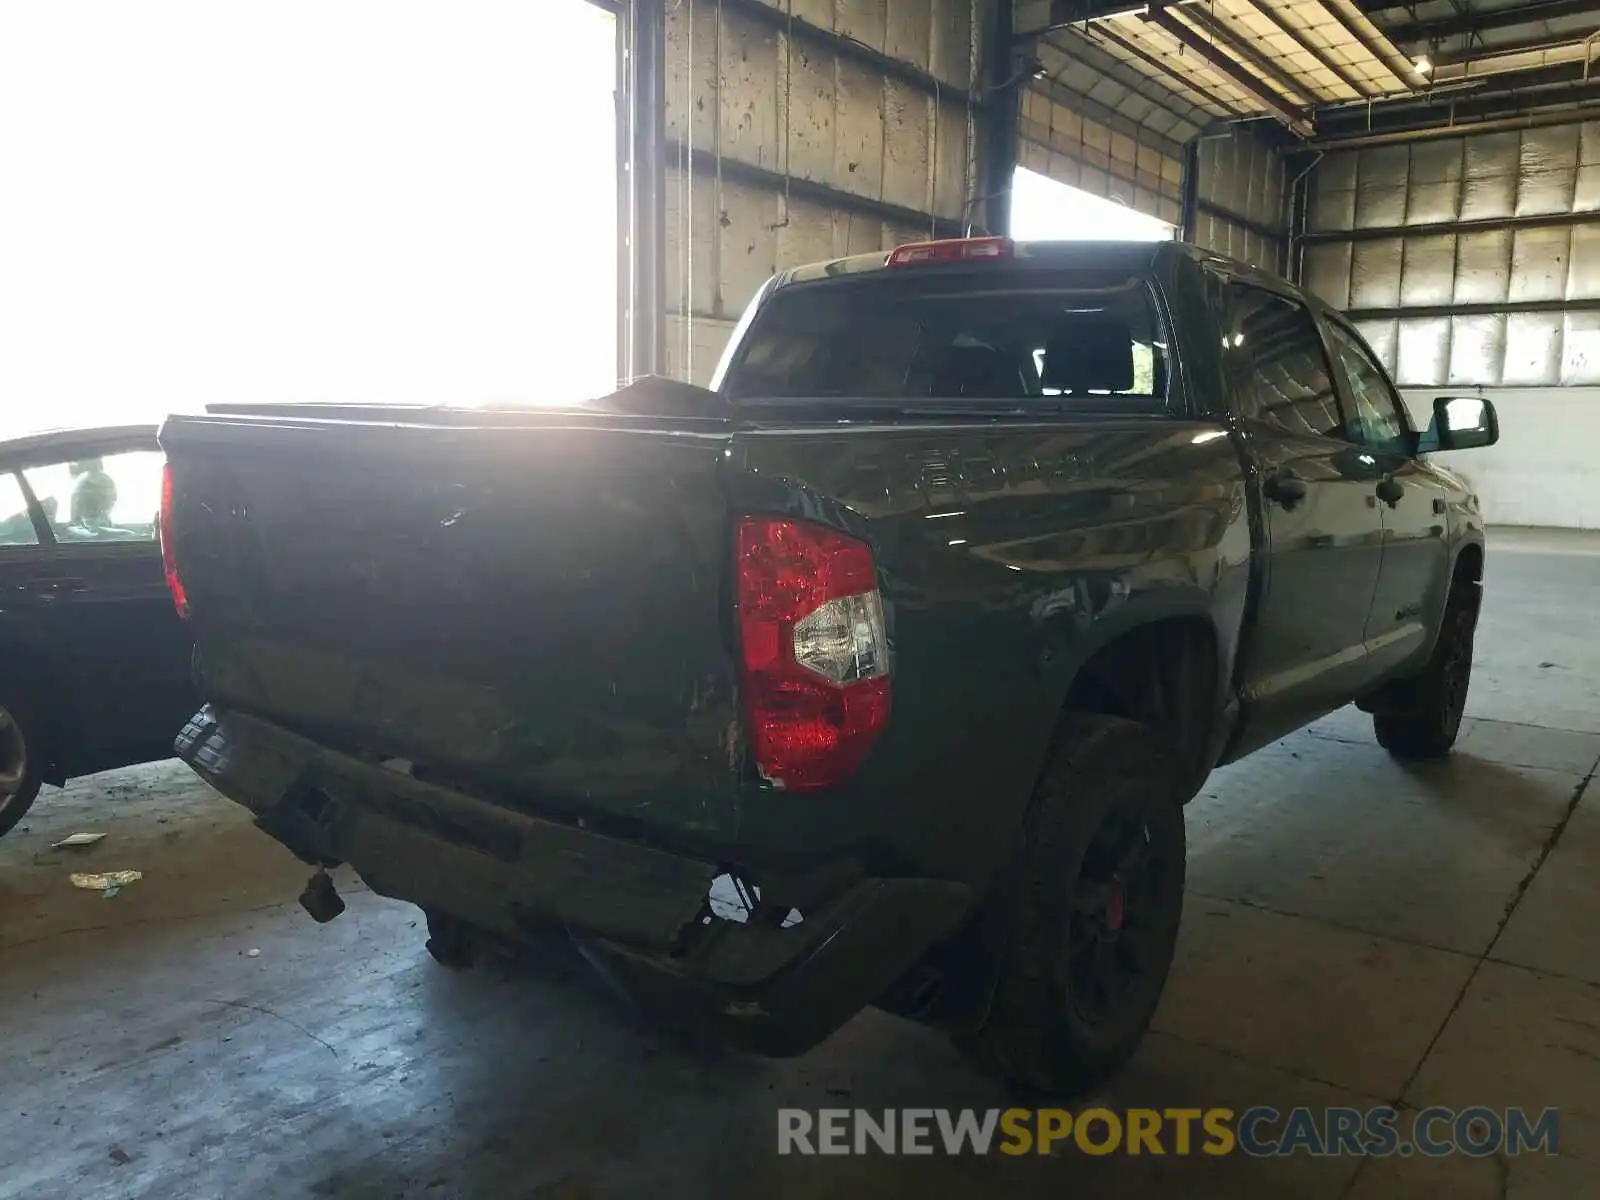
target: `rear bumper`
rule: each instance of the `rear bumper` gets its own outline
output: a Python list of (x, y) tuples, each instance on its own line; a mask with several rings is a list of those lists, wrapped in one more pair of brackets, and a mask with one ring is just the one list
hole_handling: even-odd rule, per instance
[(587, 954), (622, 987), (672, 1021), (708, 1025), (735, 1044), (774, 1056), (804, 1052), (881, 994), (960, 921), (972, 900), (967, 885), (937, 879), (861, 879), (784, 929), (712, 917), (707, 893), (725, 866), (516, 810), (328, 749), (273, 724), (241, 714), (216, 712), (208, 706), (194, 717), (177, 739), (176, 753), (220, 792), (251, 810), (260, 827), (310, 864), (350, 863), (375, 892), (449, 914), (515, 941), (554, 920), (578, 937)]

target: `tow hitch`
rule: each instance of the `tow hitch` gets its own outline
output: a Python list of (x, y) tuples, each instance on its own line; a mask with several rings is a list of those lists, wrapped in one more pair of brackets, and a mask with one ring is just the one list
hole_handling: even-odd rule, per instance
[(317, 923), (329, 923), (345, 911), (346, 905), (337, 892), (331, 875), (324, 869), (319, 869), (309, 880), (299, 899), (300, 904)]

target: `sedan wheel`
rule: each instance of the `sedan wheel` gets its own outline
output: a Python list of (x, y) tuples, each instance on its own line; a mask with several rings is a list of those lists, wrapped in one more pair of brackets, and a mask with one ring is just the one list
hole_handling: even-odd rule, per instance
[(0, 836), (10, 830), (29, 809), (40, 788), (40, 765), (37, 755), (37, 739), (30, 735), (30, 723), (22, 706), (0, 699)]

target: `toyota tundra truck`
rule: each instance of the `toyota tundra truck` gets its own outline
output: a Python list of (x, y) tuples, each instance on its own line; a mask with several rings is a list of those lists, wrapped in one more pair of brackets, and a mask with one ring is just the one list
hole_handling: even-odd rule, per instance
[(159, 437), (169, 462), (159, 528), (168, 585), (196, 640), (195, 678), (206, 704), (177, 738), (177, 753), (315, 871), (303, 902), (321, 920), (342, 908), (327, 869), (348, 863), (373, 891), (421, 906), (435, 958), (456, 966), (538, 945), (555, 928), (645, 1004), (768, 1055), (803, 1053), (870, 1004), (934, 1026), (1019, 1087), (1068, 1095), (1092, 1088), (1122, 1065), (1149, 1025), (1175, 950), (1186, 878), (1183, 807), (1210, 771), (1352, 701), (1371, 713), (1377, 739), (1397, 756), (1436, 757), (1452, 749), (1465, 705), (1484, 566), (1484, 528), (1476, 496), (1432, 455), (1493, 443), (1498, 421), (1488, 400), (1441, 396), (1419, 430), (1369, 345), (1342, 315), (1283, 280), (1185, 244), (1030, 243), (975, 237), (784, 270), (748, 306), (708, 390), (648, 381), (578, 409), (241, 405), (168, 420)]

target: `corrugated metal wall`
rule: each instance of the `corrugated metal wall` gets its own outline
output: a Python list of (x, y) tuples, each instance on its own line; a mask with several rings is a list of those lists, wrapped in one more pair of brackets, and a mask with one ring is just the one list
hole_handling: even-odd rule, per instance
[[(667, 370), (677, 377), (705, 382), (739, 314), (760, 284), (779, 267), (878, 249), (960, 230), (974, 201), (980, 114), (974, 101), (984, 60), (981, 0), (681, 0), (669, 8), (667, 64)], [(893, 74), (831, 46), (815, 30), (840, 34), (907, 67)]]
[[(1152, 129), (1144, 120), (1042, 83), (1024, 91), (1020, 124), (1019, 164), (1058, 181), (1113, 200), (1177, 226), (1181, 220), (1183, 145)], [(1125, 108), (1137, 97), (1124, 97), (1122, 103)]]
[(1193, 240), (1196, 244), (1270, 271), (1284, 273), (1287, 242), (1286, 178), (1284, 154), (1253, 125), (1236, 126), (1224, 135), (1202, 137), (1198, 144), (1196, 223)]
[(1600, 383), (1600, 121), (1333, 152), (1313, 170), (1304, 255), (1304, 283), (1327, 301), (1349, 312), (1403, 386), (1544, 386)]

